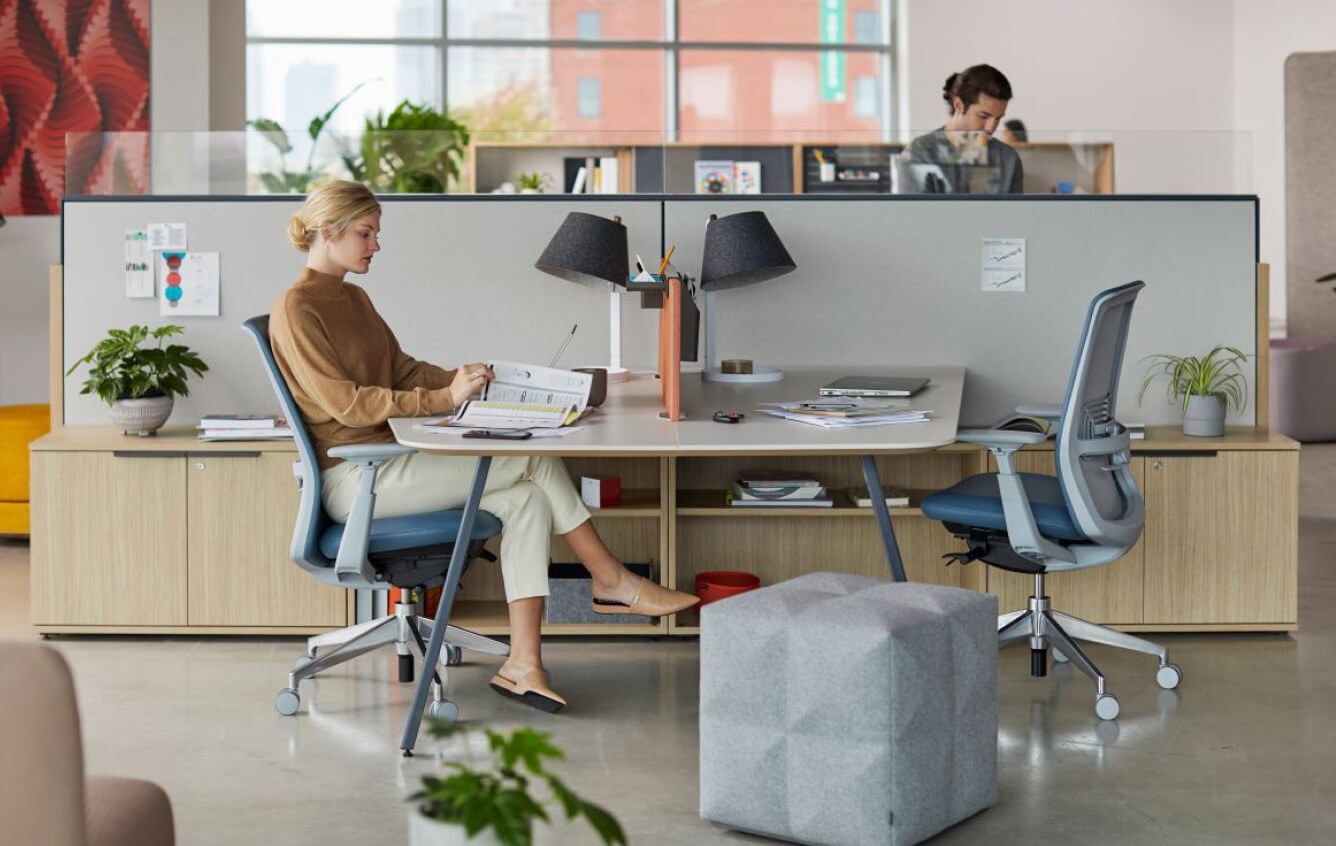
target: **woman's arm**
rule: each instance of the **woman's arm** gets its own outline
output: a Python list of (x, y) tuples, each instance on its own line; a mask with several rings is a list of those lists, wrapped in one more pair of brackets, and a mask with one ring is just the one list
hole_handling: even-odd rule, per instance
[(343, 370), (319, 319), (307, 310), (289, 305), (283, 315), (290, 331), (274, 333), (273, 341), (302, 393), (343, 426), (358, 428), (377, 426), (394, 416), (417, 416), (448, 413), (456, 408), (451, 390), (445, 385), (438, 388), (416, 387), (401, 389), (355, 384)]

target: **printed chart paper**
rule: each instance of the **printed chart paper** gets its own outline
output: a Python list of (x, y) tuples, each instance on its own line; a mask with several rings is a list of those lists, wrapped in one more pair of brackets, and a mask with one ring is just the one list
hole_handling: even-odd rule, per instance
[(125, 294), (127, 298), (151, 298), (155, 297), (154, 270), (152, 262), (152, 253), (148, 244), (148, 236), (145, 230), (126, 229), (124, 234)]
[(218, 316), (220, 312), (220, 253), (188, 252), (164, 252), (159, 254), (157, 265), (161, 281), (160, 312), (161, 316)]
[(183, 223), (149, 223), (147, 231), (149, 246), (152, 251), (184, 251), (188, 249), (187, 226)]

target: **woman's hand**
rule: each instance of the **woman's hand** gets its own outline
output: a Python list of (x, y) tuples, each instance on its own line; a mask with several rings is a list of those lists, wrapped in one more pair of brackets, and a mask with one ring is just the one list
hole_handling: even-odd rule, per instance
[(460, 365), (449, 387), (454, 404), (456, 408), (481, 391), (485, 384), (493, 379), (494, 375), (490, 369), (484, 363), (477, 362)]

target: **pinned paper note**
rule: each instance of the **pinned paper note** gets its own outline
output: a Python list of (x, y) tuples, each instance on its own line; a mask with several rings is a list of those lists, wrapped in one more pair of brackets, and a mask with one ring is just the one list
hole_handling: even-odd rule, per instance
[(148, 236), (146, 230), (127, 229), (124, 234), (125, 294), (127, 298), (151, 298), (155, 296), (154, 271), (152, 260), (152, 252), (148, 245)]
[(187, 226), (183, 223), (149, 223), (147, 230), (149, 248), (153, 251), (184, 251), (188, 249)]
[(157, 262), (158, 274), (161, 280), (160, 314), (164, 316), (219, 316), (220, 258), (218, 253), (165, 251), (159, 254)]

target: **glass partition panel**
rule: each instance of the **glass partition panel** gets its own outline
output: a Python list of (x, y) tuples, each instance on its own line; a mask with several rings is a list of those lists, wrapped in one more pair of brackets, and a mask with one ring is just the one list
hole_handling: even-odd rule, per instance
[[(216, 194), (305, 193), (325, 179), (358, 179), (385, 193), (894, 194), (1239, 194), (1253, 191), (1252, 137), (1244, 132), (1030, 132), (1024, 141), (1003, 142), (982, 136), (948, 137), (938, 129), (887, 136), (878, 130), (752, 128), (684, 131), (682, 140), (667, 140), (663, 128), (560, 130), (497, 117), (500, 128), (489, 128), (485, 112), (462, 108), (443, 115), (433, 110), (418, 111), (412, 119), (434, 131), (322, 129), (313, 142), (303, 127), (276, 127), (233, 133), (72, 133), (66, 137), (66, 194)], [(526, 121), (542, 113), (523, 111)]]

